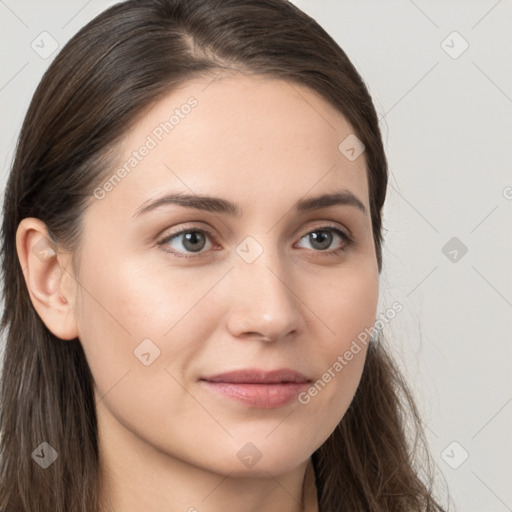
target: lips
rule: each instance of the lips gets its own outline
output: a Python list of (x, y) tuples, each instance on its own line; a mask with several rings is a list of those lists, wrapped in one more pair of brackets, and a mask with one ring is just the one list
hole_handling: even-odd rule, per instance
[(270, 371), (266, 371), (257, 369), (251, 369), (237, 370), (203, 378), (199, 380), (213, 382), (259, 384), (295, 383), (305, 383), (311, 381), (302, 374), (292, 369), (284, 368)]
[(233, 371), (201, 378), (199, 383), (208, 390), (222, 397), (231, 399), (246, 406), (263, 409), (269, 409), (283, 406), (293, 401), (312, 381), (299, 372), (287, 368), (268, 371), (257, 369), (247, 369)]

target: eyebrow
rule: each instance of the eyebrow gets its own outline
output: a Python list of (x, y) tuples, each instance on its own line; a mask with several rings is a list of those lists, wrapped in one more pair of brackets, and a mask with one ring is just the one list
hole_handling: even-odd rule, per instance
[[(154, 200), (147, 201), (140, 206), (136, 211), (132, 217), (136, 217), (167, 205), (172, 204), (188, 208), (240, 217), (242, 214), (242, 210), (237, 204), (221, 198), (194, 194), (180, 193), (171, 193)], [(342, 190), (335, 193), (321, 195), (314, 197), (299, 200), (295, 205), (295, 211), (298, 213), (303, 213), (322, 208), (338, 205), (342, 205), (354, 207), (366, 215), (367, 210), (363, 203), (351, 192), (347, 190)]]

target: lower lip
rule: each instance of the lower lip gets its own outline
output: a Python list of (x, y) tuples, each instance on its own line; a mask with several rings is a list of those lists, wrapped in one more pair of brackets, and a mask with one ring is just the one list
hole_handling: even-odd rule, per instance
[(244, 383), (212, 382), (202, 380), (202, 384), (215, 392), (254, 407), (265, 409), (275, 408), (286, 405), (296, 399), (299, 393), (308, 387), (309, 383), (305, 382), (301, 383), (284, 383), (264, 384)]

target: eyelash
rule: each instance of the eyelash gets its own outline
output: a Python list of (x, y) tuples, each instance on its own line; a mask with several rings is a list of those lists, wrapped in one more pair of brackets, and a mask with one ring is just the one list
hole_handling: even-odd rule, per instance
[[(326, 225), (312, 230), (308, 232), (299, 239), (301, 240), (310, 234), (315, 232), (328, 231), (333, 232), (339, 236), (344, 241), (344, 245), (338, 249), (329, 251), (313, 250), (313, 252), (320, 253), (325, 256), (339, 257), (340, 253), (344, 252), (352, 246), (355, 242), (353, 238), (338, 227)], [(186, 228), (166, 236), (158, 241), (157, 242), (157, 246), (163, 246), (173, 239), (185, 233), (197, 232), (210, 237), (211, 241), (216, 242), (215, 236), (210, 230), (203, 228), (192, 228)], [(173, 255), (174, 257), (188, 259), (199, 257), (205, 254), (203, 252), (193, 253), (184, 253), (192, 255), (186, 256), (182, 253), (173, 250), (163, 249), (164, 251)]]

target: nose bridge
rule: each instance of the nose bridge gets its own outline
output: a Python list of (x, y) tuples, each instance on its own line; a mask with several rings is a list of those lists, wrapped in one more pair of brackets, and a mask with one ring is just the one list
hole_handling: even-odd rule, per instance
[(291, 281), (291, 274), (277, 247), (272, 241), (272, 236), (257, 240), (252, 237), (248, 237), (241, 242), (236, 249), (237, 254), (234, 260), (234, 267), (231, 278), (234, 289), (233, 302), (229, 324), (233, 334), (256, 333), (274, 340), (302, 327), (301, 323), (300, 310), (297, 298), (293, 291), (294, 285)]

